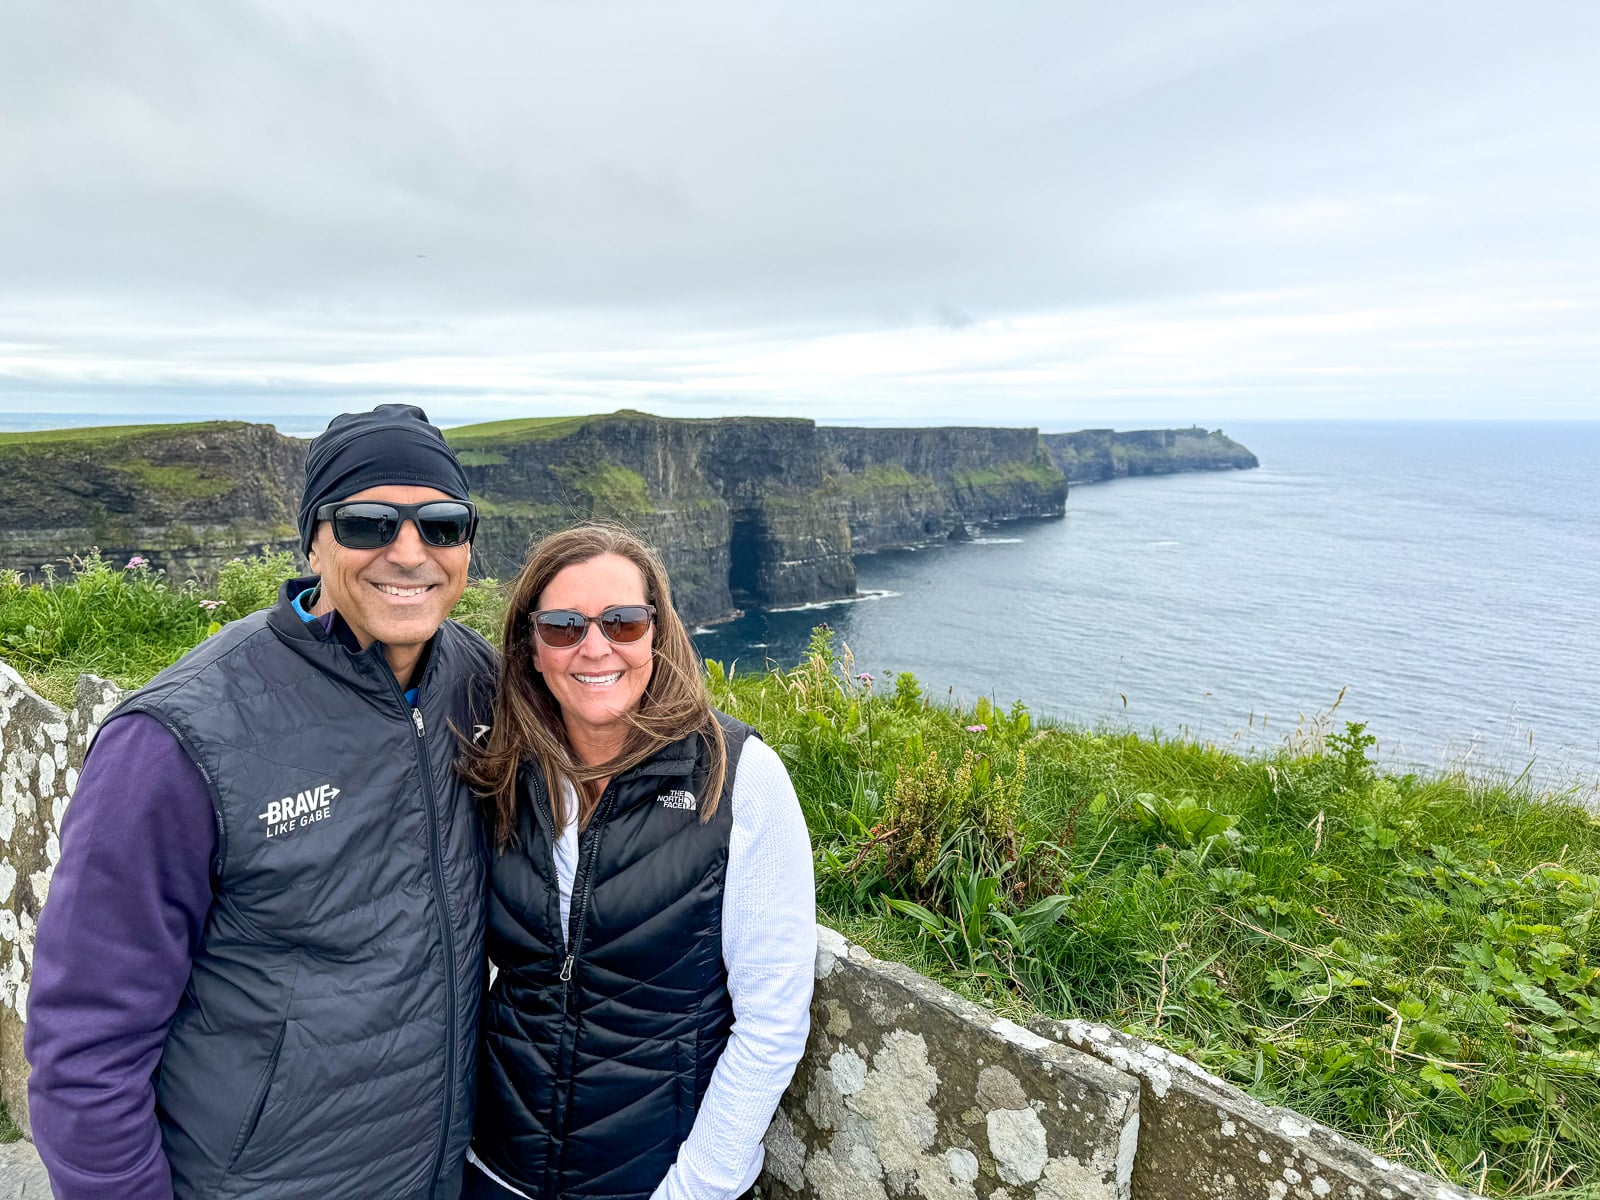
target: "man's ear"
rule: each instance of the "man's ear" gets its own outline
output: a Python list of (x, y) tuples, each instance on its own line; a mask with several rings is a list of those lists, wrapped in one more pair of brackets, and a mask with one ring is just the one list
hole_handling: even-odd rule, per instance
[(319, 562), (319, 556), (317, 548), (317, 543), (322, 533), (322, 528), (320, 524), (314, 532), (312, 544), (307, 553), (308, 564), (312, 573), (320, 576), (322, 573)]

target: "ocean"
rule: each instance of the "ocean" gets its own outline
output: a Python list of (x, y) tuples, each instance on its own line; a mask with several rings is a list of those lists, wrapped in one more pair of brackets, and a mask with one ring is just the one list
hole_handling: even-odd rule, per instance
[(970, 703), (981, 695), (1072, 721), (1258, 749), (1270, 748), (1322, 713), (1335, 730), (1346, 720), (1366, 723), (1387, 766), (1429, 770), (1467, 768), (1492, 777), (1528, 772), (1542, 787), (1595, 789), (1600, 770), (1600, 423), (1227, 422), (1225, 430), (1260, 456), (1259, 470), (1127, 479), (1074, 487), (1062, 520), (1009, 523), (985, 530), (975, 541), (862, 556), (856, 560), (862, 600), (794, 611), (752, 614), (696, 635), (700, 652), (746, 670), (799, 661), (813, 625), (825, 620), (880, 687), (899, 671), (913, 671), (931, 695)]

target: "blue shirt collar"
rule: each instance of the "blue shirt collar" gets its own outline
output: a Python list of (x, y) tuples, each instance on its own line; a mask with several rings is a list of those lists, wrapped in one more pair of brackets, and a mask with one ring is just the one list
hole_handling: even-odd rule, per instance
[[(335, 633), (335, 624), (336, 612), (331, 612), (323, 618), (311, 613), (307, 606), (318, 590), (316, 587), (304, 590), (292, 598), (291, 603), (294, 610), (303, 622), (308, 623), (320, 622), (326, 632)], [(418, 689), (414, 687), (404, 691), (404, 695), (408, 704), (415, 708), (417, 701)]]

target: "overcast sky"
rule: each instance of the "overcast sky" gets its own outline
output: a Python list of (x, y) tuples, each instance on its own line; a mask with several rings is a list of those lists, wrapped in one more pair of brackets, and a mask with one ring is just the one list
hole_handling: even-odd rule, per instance
[(906, 423), (1029, 423), (1048, 428), (1257, 417), (1600, 417), (1600, 3), (1201, 0), (711, 3), (505, 2), (0, 0), (0, 422), (61, 414), (319, 416), (385, 399), (413, 398), (440, 421), (637, 407), (671, 415), (761, 413)]

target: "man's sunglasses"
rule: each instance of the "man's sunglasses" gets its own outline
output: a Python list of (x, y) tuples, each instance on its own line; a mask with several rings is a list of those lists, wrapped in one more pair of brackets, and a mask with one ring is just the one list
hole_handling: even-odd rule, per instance
[(550, 648), (570, 648), (582, 643), (591, 622), (596, 623), (607, 640), (615, 644), (629, 644), (641, 640), (651, 627), (656, 609), (652, 604), (609, 606), (596, 616), (590, 617), (574, 610), (559, 609), (539, 610), (530, 614), (537, 638)]
[(435, 500), (410, 505), (371, 501), (349, 501), (326, 504), (314, 511), (316, 519), (330, 522), (335, 540), (346, 548), (367, 550), (387, 546), (395, 539), (406, 519), (414, 523), (423, 542), (437, 548), (455, 547), (470, 542), (475, 533), (478, 515), (474, 505), (467, 501)]

